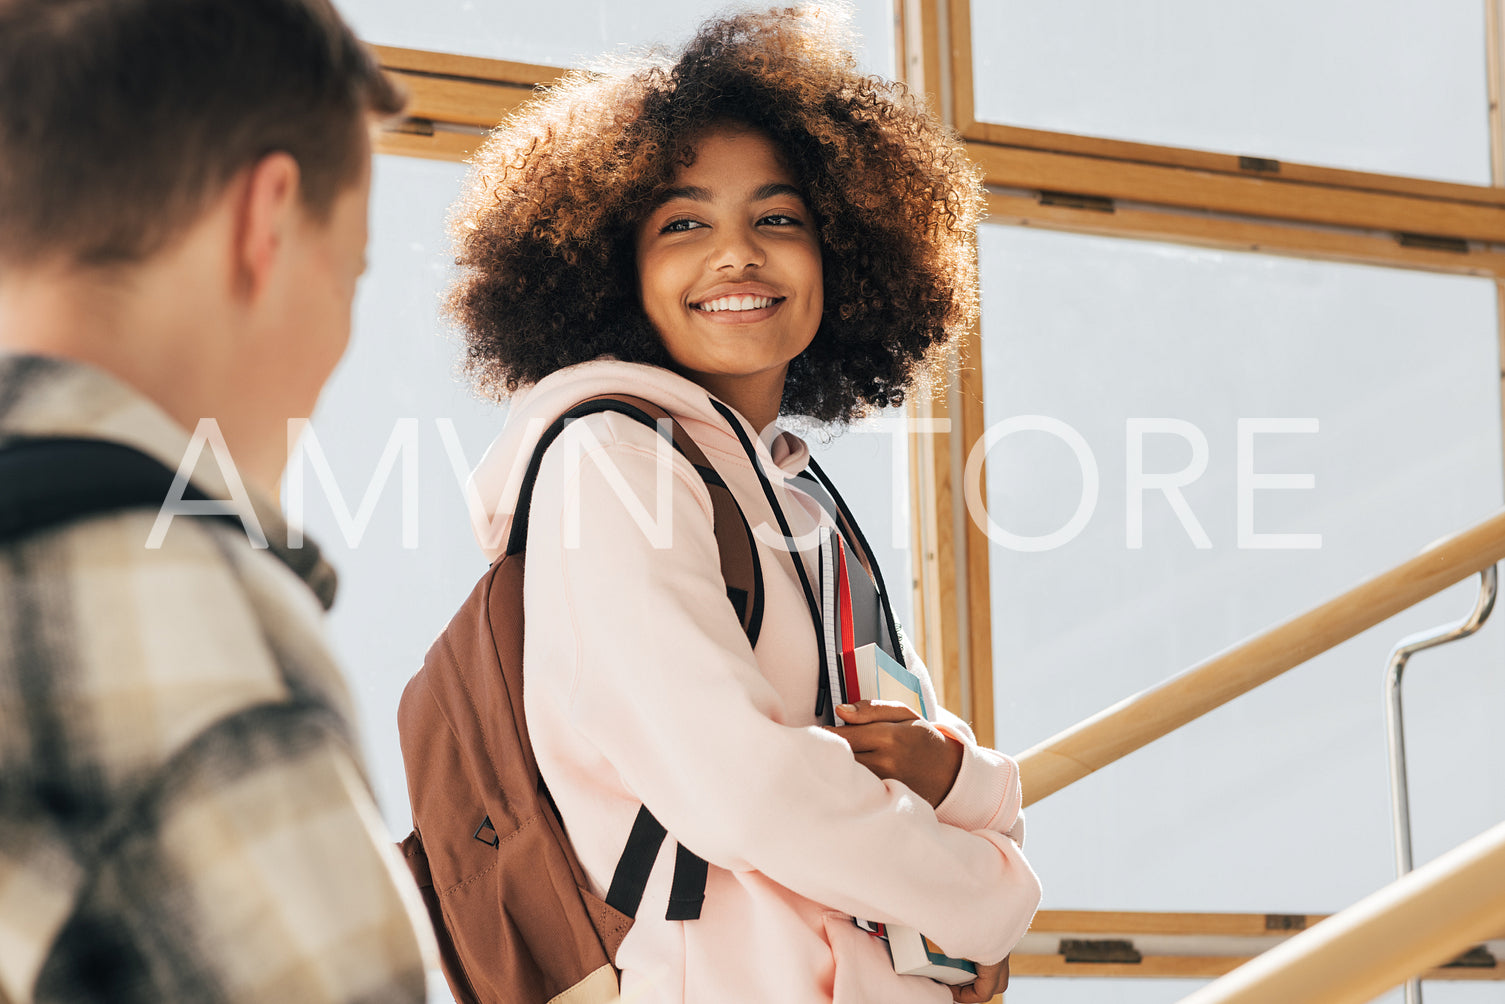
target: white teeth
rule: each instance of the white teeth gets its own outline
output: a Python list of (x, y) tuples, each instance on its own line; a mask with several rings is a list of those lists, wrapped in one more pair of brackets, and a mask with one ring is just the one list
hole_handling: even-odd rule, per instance
[(770, 306), (776, 302), (774, 298), (759, 296), (743, 295), (741, 296), (727, 296), (703, 302), (698, 305), (698, 309), (709, 312), (724, 311), (743, 311), (761, 309)]

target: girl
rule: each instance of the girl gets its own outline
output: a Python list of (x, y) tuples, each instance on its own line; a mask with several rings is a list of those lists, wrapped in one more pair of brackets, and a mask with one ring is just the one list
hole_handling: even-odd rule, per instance
[[(603, 393), (633, 393), (669, 410), (702, 448), (754, 527), (764, 579), (763, 629), (753, 647), (724, 591), (705, 481), (681, 455), (661, 450), (654, 430), (615, 413), (578, 420), (545, 455), (533, 498), (525, 598), (525, 704), (537, 760), (590, 880), (603, 894), (640, 807), (647, 806), (678, 843), (710, 863), (703, 910), (697, 920), (665, 920), (674, 854), (666, 843), (617, 960), (625, 999), (650, 1001), (929, 1002), (988, 1000), (1007, 983), (1006, 957), (1034, 915), (1040, 888), (1020, 849), (1018, 769), (943, 710), (927, 721), (898, 705), (841, 706), (839, 730), (822, 695), (822, 642), (808, 588), (818, 574), (814, 552), (787, 547), (833, 526), (829, 499), (803, 479), (808, 447), (773, 424), (781, 413), (840, 423), (901, 402), (976, 313), (974, 233), (980, 186), (958, 143), (899, 86), (857, 75), (831, 15), (807, 8), (725, 18), (705, 25), (676, 62), (626, 73), (576, 74), (507, 121), (484, 146), (454, 218), (461, 274), (448, 305), (468, 335), (468, 365), (482, 390), (512, 397), (509, 421), (473, 476), (494, 523), (477, 527), (489, 559), (497, 557), (520, 480), (541, 430), (581, 400)], [(923, 977), (896, 975), (886, 947), (852, 919), (917, 927), (948, 953), (978, 962), (976, 983), (953, 990)], [(879, 619), (873, 633), (920, 678), (927, 709), (937, 705), (918, 655)]]

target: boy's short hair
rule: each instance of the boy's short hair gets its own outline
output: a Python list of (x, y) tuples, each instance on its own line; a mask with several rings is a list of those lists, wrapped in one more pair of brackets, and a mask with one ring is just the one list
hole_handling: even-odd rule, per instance
[(0, 0), (0, 230), (0, 266), (55, 259), (85, 265), (128, 263), (152, 256), (188, 227), (237, 172), (274, 151), (286, 151), (300, 164), (302, 203), (318, 219), (326, 219), (336, 196), (357, 177), (365, 154), (366, 114), (391, 115), (401, 110), (403, 98), (327, 0)]
[(921, 377), (934, 371), (950, 338), (975, 321), (978, 306), (975, 230), (982, 200), (980, 175), (957, 138), (901, 85), (857, 73), (842, 23), (829, 12), (807, 7), (737, 15), (705, 23), (672, 66), (650, 62), (628, 72), (576, 73), (505, 121), (480, 151), (451, 222), (461, 274), (450, 291), (448, 309), (468, 335), (468, 369), (482, 391), (498, 397), (571, 364), (603, 356), (669, 366), (669, 359), (639, 302), (634, 230), (705, 130), (729, 121), (752, 127), (770, 136), (799, 177), (817, 221), (823, 257), (824, 313), (813, 344), (789, 365), (782, 410), (826, 421), (848, 421), (875, 407), (897, 405)]

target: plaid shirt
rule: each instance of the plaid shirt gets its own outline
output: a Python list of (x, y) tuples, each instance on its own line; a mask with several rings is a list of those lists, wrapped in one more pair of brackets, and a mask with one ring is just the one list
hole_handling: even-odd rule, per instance
[[(144, 545), (157, 513), (141, 510), (84, 520), (0, 545), (0, 1002), (414, 1001), (424, 997), (424, 957), (414, 925), (423, 910), (377, 815), (358, 754), (350, 696), (322, 637), (322, 614), (334, 597), (334, 574), (313, 549), (277, 552), (288, 531), (276, 507), (259, 498), (254, 509), (273, 550), (254, 550), (232, 522), (176, 517), (159, 550)], [(190, 438), (152, 403), (105, 374), (78, 364), (0, 354), (0, 436), (74, 436), (124, 442), (177, 468)], [(207, 448), (192, 478), (212, 499), (231, 497)]]

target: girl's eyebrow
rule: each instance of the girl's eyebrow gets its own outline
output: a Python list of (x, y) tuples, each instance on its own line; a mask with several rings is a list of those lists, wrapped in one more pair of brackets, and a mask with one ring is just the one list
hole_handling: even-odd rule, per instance
[[(656, 209), (671, 201), (682, 199), (699, 202), (714, 202), (714, 195), (709, 189), (699, 186), (678, 186), (663, 189), (654, 200), (652, 209)], [(804, 194), (793, 185), (781, 182), (770, 182), (762, 185), (753, 192), (752, 201), (757, 202), (780, 196), (790, 196), (804, 201)]]
[(789, 196), (804, 201), (804, 194), (792, 184), (774, 182), (776, 183), (767, 183), (758, 188), (753, 195), (753, 202), (762, 201), (779, 196)]
[(713, 202), (714, 198), (710, 190), (699, 186), (679, 186), (663, 189), (654, 200), (653, 208), (655, 209), (671, 201), (682, 199), (700, 202)]

